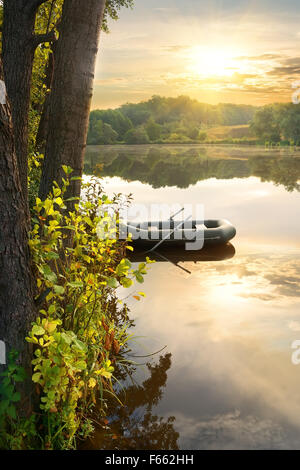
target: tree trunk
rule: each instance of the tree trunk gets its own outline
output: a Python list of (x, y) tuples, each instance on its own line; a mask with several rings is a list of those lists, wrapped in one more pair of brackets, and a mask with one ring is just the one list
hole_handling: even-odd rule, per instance
[(25, 12), (23, 0), (4, 0), (4, 7), (3, 36), (3, 63), (5, 80), (7, 88), (7, 92), (11, 103), (13, 124), (14, 128), (15, 144), (18, 164), (22, 189), (25, 197), (27, 196), (27, 180), (28, 164), (27, 157), (28, 135), (28, 119), (32, 68), (34, 56), (34, 49), (32, 39), (34, 31), (35, 14), (29, 15)]
[(11, 104), (16, 153), (20, 176), (21, 186), (25, 197), (27, 197), (28, 191), (28, 118), (30, 102), (30, 95), (32, 71), (35, 49), (42, 42), (53, 39), (54, 34), (52, 31), (47, 34), (38, 36), (34, 34), (34, 30), (36, 13), (40, 5), (47, 0), (4, 0), (3, 17), (3, 50), (2, 55), (3, 61), (4, 75), (7, 88), (7, 93)]
[(32, 388), (31, 383), (31, 359), (30, 348), (25, 341), (25, 337), (28, 333), (31, 323), (35, 318), (34, 291), (34, 281), (31, 268), (30, 254), (28, 244), (28, 203), (24, 199), (21, 188), (17, 161), (14, 147), (13, 130), (9, 105), (0, 105), (0, 218), (1, 222), (0, 233), (0, 340), (4, 341), (7, 350), (16, 349), (20, 354), (20, 362), (29, 373), (27, 381), (22, 386), (26, 401), (22, 406), (24, 412), (30, 408), (31, 397), (29, 392)]
[[(84, 155), (87, 135), (90, 107), (92, 95), (95, 64), (105, 4), (105, 0), (69, 0), (64, 2), (60, 27), (60, 34), (55, 53), (55, 66), (53, 84), (50, 99), (49, 125), (47, 135), (44, 161), (40, 189), (40, 198), (45, 199), (51, 190), (53, 181), (60, 183), (63, 175), (61, 166), (65, 164), (73, 168), (75, 176), (82, 176)], [(68, 195), (79, 197), (81, 186), (80, 181), (73, 181), (70, 186)]]
[[(49, 107), (50, 101), (51, 91), (46, 95), (42, 110), (40, 121), (36, 138), (36, 148), (39, 152), (44, 153), (45, 151), (45, 146), (48, 126), (49, 120)], [(45, 85), (49, 91), (52, 87), (54, 70), (55, 56), (55, 44), (53, 44), (51, 54), (50, 52), (46, 70)]]

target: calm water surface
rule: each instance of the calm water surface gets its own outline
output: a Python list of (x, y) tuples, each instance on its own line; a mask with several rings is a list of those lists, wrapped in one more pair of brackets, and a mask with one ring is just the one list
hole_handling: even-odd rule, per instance
[[(109, 193), (132, 193), (137, 203), (201, 203), (205, 205), (205, 218), (228, 218), (237, 227), (237, 236), (226, 249), (201, 253), (185, 260), (185, 255), (172, 257), (185, 271), (168, 262), (159, 261), (151, 267), (142, 289), (148, 296), (140, 302), (128, 299), (135, 325), (134, 333), (138, 337), (133, 345), (135, 355), (148, 355), (166, 346), (165, 350), (153, 357), (152, 365), (138, 367), (134, 375), (139, 386), (128, 385), (126, 408), (117, 407), (111, 421), (118, 437), (118, 445), (125, 448), (242, 449), (300, 448), (300, 368), (291, 363), (291, 343), (300, 336), (300, 155), (289, 151), (187, 146), (176, 147), (138, 146), (132, 147), (90, 147), (87, 152), (85, 174), (98, 174), (101, 168), (105, 190)], [(111, 445), (102, 441), (103, 436), (99, 430), (89, 448), (99, 448)], [(135, 359), (142, 363), (152, 359)]]

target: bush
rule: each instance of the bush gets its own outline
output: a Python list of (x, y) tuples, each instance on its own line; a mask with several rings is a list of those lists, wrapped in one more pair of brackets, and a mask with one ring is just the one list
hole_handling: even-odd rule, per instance
[[(119, 308), (115, 291), (120, 286), (127, 288), (133, 284), (133, 279), (142, 284), (147, 264), (142, 262), (137, 269), (133, 269), (130, 262), (123, 254), (126, 250), (126, 242), (117, 241), (117, 230), (107, 212), (107, 205), (114, 206), (119, 200), (108, 200), (97, 183), (90, 182), (84, 186), (85, 195), (72, 211), (67, 211), (67, 205), (75, 202), (63, 199), (68, 186), (71, 169), (63, 167), (69, 178), (65, 180), (62, 189), (54, 185), (52, 194), (43, 202), (37, 197), (32, 220), (33, 226), (29, 242), (35, 268), (37, 293), (36, 302), (39, 307), (39, 316), (33, 324), (26, 340), (33, 345), (34, 350), (32, 378), (40, 405), (40, 410), (23, 423), (13, 411), (9, 401), (0, 414), (1, 427), (0, 442), (1, 448), (70, 449), (76, 447), (76, 437), (85, 438), (94, 430), (89, 416), (96, 403), (100, 417), (106, 414), (106, 394), (113, 394), (114, 370), (127, 346), (129, 337), (127, 330), (131, 323), (128, 318), (126, 304)], [(14, 402), (20, 400), (7, 376), (15, 366), (11, 365), (4, 378)], [(30, 432), (24, 432), (22, 436), (18, 435), (20, 426), (30, 428)], [(66, 246), (66, 240), (70, 240), (70, 232), (73, 240), (71, 247)], [(124, 364), (124, 358), (119, 365)]]

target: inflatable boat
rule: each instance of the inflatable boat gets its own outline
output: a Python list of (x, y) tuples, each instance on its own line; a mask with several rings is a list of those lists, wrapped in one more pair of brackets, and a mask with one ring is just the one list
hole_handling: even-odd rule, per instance
[(124, 237), (124, 233), (131, 234), (133, 244), (151, 247), (163, 245), (183, 245), (187, 243), (191, 244), (199, 241), (201, 245), (199, 249), (206, 245), (210, 245), (225, 244), (236, 236), (236, 229), (230, 222), (224, 219), (210, 219), (202, 221), (195, 220), (182, 222), (177, 220), (142, 222), (129, 222), (120, 224), (120, 229)]

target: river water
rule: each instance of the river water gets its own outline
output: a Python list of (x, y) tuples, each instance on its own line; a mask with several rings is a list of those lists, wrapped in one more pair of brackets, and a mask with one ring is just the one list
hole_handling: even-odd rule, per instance
[(292, 364), (292, 343), (300, 337), (300, 154), (291, 150), (266, 150), (253, 147), (248, 148), (189, 146), (115, 146), (111, 147), (89, 147), (85, 158), (85, 174), (103, 175), (103, 185), (107, 193), (133, 193), (135, 203), (200, 203), (204, 205), (206, 218), (227, 218), (237, 228), (237, 235), (227, 247), (207, 250), (194, 255), (177, 254), (169, 255), (170, 262), (160, 259), (151, 266), (141, 289), (147, 294), (140, 302), (129, 296), (128, 301), (135, 324), (134, 333), (136, 337), (132, 345), (135, 356), (146, 356), (167, 347), (152, 357), (132, 359), (140, 364), (133, 373), (135, 385), (128, 384), (124, 407), (117, 406), (110, 420), (116, 439), (103, 441), (103, 432), (97, 431), (94, 440), (89, 443), (89, 448), (114, 448), (141, 449), (300, 449), (300, 366)]

